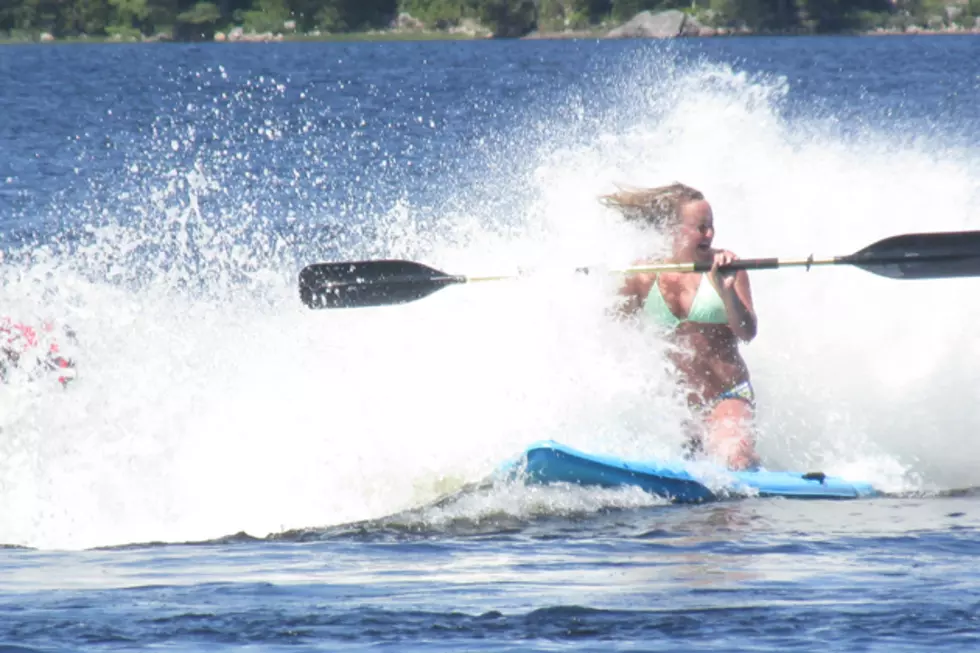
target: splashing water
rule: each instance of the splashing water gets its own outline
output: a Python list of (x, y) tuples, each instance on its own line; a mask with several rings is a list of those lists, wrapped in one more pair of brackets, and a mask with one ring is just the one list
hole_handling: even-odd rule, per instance
[[(904, 232), (978, 227), (978, 151), (867, 130), (845, 141), (825, 115), (787, 120), (780, 111), (791, 92), (785, 83), (702, 62), (684, 67), (647, 59), (627, 66), (622, 76), (647, 91), (594, 107), (573, 96), (558, 104), (559, 121), (530, 115), (512, 131), (489, 135), (483, 178), (453, 184), (433, 209), (404, 198), (381, 207), (348, 180), (346, 204), (317, 203), (297, 189), (339, 182), (291, 166), (285, 127), (261, 99), (284, 103), (293, 91), (278, 81), (246, 89), (207, 110), (236, 129), (281, 144), (277, 170), (255, 170), (230, 135), (220, 157), (194, 155), (205, 135), (186, 126), (188, 106), (153, 127), (149, 149), (132, 153), (125, 187), (108, 202), (74, 209), (72, 233), (39, 249), (10, 251), (2, 270), (11, 313), (67, 321), (78, 333), (79, 380), (66, 391), (38, 384), (0, 386), (0, 542), (52, 548), (205, 539), (243, 530), (255, 534), (376, 518), (418, 506), (482, 477), (534, 439), (553, 438), (598, 453), (653, 457), (679, 454), (682, 412), (658, 336), (608, 320), (616, 279), (567, 273), (579, 264), (620, 264), (650, 251), (651, 237), (622, 224), (595, 200), (616, 182), (647, 186), (680, 179), (705, 191), (715, 208), (719, 244), (746, 257), (849, 253), (881, 237)], [(980, 483), (978, 449), (966, 445), (980, 425), (974, 404), (980, 337), (971, 326), (980, 315), (974, 279), (898, 283), (849, 268), (752, 274), (761, 336), (744, 350), (760, 400), (761, 451), (771, 467), (808, 468), (865, 478), (893, 491), (946, 488)], [(298, 266), (326, 256), (338, 259), (399, 255), (467, 275), (535, 268), (527, 281), (453, 287), (409, 306), (313, 313), (299, 306), (294, 281)], [(512, 488), (471, 502), (477, 514), (529, 510)], [(307, 146), (319, 157), (330, 133), (305, 114)], [(581, 506), (636, 504), (637, 498), (586, 492)], [(463, 502), (423, 519), (454, 519), (470, 504)], [(308, 223), (295, 218), (310, 207)]]

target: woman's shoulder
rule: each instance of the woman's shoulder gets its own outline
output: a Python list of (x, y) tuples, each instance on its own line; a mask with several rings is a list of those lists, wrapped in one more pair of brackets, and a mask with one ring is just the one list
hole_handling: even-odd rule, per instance
[(631, 267), (624, 278), (623, 289), (623, 293), (633, 294), (641, 296), (645, 296), (649, 291), (654, 282), (656, 281), (657, 273), (638, 269), (644, 266), (656, 263), (648, 259), (638, 259), (631, 262)]

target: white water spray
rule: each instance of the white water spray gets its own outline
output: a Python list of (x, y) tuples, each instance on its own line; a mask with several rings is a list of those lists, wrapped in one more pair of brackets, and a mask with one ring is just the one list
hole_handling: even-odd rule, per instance
[[(543, 272), (527, 281), (452, 287), (411, 305), (351, 311), (307, 311), (298, 305), (292, 272), (270, 246), (221, 241), (221, 232), (200, 224), (199, 198), (215, 190), (206, 168), (175, 173), (152, 197), (136, 198), (167, 216), (162, 225), (145, 222), (138, 231), (99, 230), (81, 260), (49, 260), (26, 271), (6, 270), (10, 310), (36, 312), (38, 285), (58, 290), (44, 305), (79, 331), (79, 381), (67, 391), (44, 387), (4, 387), (0, 463), (0, 543), (68, 547), (213, 538), (242, 530), (256, 534), (375, 518), (417, 506), (482, 477), (533, 440), (552, 438), (589, 450), (631, 456), (671, 456), (680, 452), (682, 415), (657, 337), (608, 320), (616, 279), (565, 274), (577, 265), (626, 262), (648, 250), (648, 243), (595, 201), (616, 182), (650, 186), (678, 179), (704, 190), (715, 209), (719, 244), (745, 257), (849, 253), (879, 238), (903, 232), (977, 228), (979, 153), (928, 142), (911, 146), (876, 131), (843, 142), (818, 120), (786, 122), (776, 108), (788, 88), (708, 64), (661, 75), (658, 85), (614, 108), (635, 118), (567, 144), (558, 125), (523, 141), (534, 171), (517, 186), (511, 177), (486, 179), (486, 186), (516, 198), (513, 213), (490, 216), (464, 201), (471, 188), (455, 188), (440, 221), (452, 226), (439, 238), (420, 235), (409, 206), (369, 218), (379, 224), (380, 244), (349, 246), (417, 259), (455, 273), (476, 274), (530, 267)], [(976, 394), (980, 339), (972, 325), (980, 315), (977, 280), (892, 281), (854, 269), (758, 272), (752, 278), (761, 336), (744, 350), (760, 398), (761, 452), (772, 467), (818, 469), (875, 481), (888, 489), (947, 488), (980, 484)], [(191, 248), (207, 262), (203, 294), (184, 289), (191, 271), (162, 262), (145, 280), (125, 255), (149, 242)], [(504, 490), (493, 509), (525, 514), (512, 490)], [(87, 273), (96, 259), (125, 282), (101, 281)], [(229, 220), (247, 210), (218, 194)]]

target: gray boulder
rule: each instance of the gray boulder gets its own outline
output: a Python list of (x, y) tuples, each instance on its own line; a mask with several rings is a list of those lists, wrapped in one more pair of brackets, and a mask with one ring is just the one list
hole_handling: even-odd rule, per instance
[(696, 36), (701, 32), (702, 26), (695, 20), (686, 14), (678, 10), (670, 10), (656, 13), (648, 11), (640, 12), (627, 22), (620, 26), (611, 30), (607, 34), (607, 38), (673, 38), (681, 36)]
[(402, 12), (392, 21), (391, 28), (398, 30), (417, 31), (425, 30), (425, 24), (420, 20), (414, 17), (409, 12)]

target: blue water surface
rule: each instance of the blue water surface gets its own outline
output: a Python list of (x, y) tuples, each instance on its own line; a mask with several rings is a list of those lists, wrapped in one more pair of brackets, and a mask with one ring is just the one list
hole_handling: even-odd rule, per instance
[[(411, 205), (419, 231), (439, 232), (450, 205), (466, 202), (506, 208), (533, 162), (521, 156), (523, 149), (551, 138), (558, 123), (568, 143), (587, 142), (599, 125), (630, 124), (635, 105), (624, 100), (700, 66), (722, 66), (785, 94), (770, 99), (784, 120), (835, 133), (842, 143), (880, 129), (896, 141), (933, 141), (974, 153), (980, 144), (980, 38), (973, 36), (891, 38), (743, 38), (676, 41), (535, 41), (153, 45), (21, 45), (0, 47), (0, 249), (20, 261), (43, 249), (92, 278), (103, 273), (131, 288), (174, 270), (204, 293), (233, 294), (257, 271), (291, 280), (298, 265), (330, 255), (371, 256), (380, 252), (371, 234), (400, 202)], [(555, 651), (975, 651), (980, 649), (980, 501), (970, 489), (835, 502), (750, 499), (706, 505), (494, 510), (434, 520), (432, 505), (378, 519), (265, 533), (235, 533), (210, 541), (108, 542), (80, 549), (36, 546), (14, 537), (33, 516), (0, 516), (0, 651), (240, 650)], [(167, 237), (158, 234), (95, 263), (85, 252), (100, 227), (163, 224), (176, 205), (199, 217)], [(17, 467), (43, 470), (49, 450), (0, 431), (0, 455), (33, 452), (2, 469), (0, 492), (26, 492)], [(216, 262), (201, 250), (195, 232), (222, 229), (248, 256)], [(213, 191), (192, 194), (196, 170)], [(499, 192), (474, 182), (492, 174)], [(81, 515), (64, 520), (65, 529), (80, 528)], [(405, 424), (406, 435), (423, 431), (424, 424)]]

